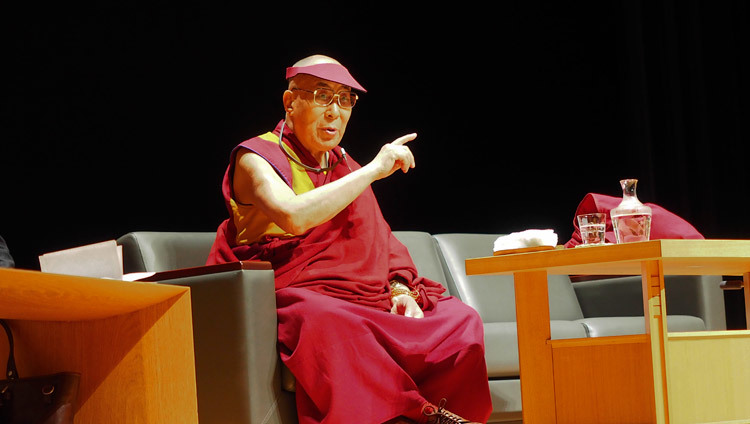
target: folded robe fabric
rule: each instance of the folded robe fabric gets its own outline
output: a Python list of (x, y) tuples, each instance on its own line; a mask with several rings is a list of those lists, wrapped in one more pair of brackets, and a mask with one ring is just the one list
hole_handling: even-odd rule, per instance
[[(652, 209), (652, 216), (650, 236), (650, 240), (663, 239), (704, 239), (703, 235), (691, 224), (679, 216), (654, 203), (644, 203)], [(618, 206), (623, 198), (589, 192), (583, 199), (578, 206), (573, 219), (575, 229), (569, 241), (565, 244), (566, 248), (574, 247), (582, 243), (579, 226), (576, 217), (581, 214), (600, 212), (607, 213), (607, 221), (605, 239), (607, 243), (617, 243), (611, 220), (610, 211)]]

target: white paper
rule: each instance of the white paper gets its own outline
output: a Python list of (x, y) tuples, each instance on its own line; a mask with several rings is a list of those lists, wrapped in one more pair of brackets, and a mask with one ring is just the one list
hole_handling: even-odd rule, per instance
[(137, 281), (141, 279), (153, 276), (156, 272), (134, 272), (132, 273), (128, 273), (123, 275), (122, 279), (125, 281)]
[(44, 254), (39, 256), (41, 272), (102, 278), (119, 279), (123, 278), (122, 255), (122, 248), (116, 244), (116, 240), (102, 242)]

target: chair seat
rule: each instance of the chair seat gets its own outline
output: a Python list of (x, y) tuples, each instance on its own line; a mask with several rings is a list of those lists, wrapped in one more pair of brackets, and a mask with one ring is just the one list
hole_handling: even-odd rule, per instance
[[(485, 355), (489, 378), (505, 378), (512, 377), (519, 378), (519, 363), (518, 354), (517, 331), (515, 322), (484, 323), (485, 331)], [(587, 338), (584, 326), (574, 321), (553, 320), (550, 324), (552, 339), (575, 338)]]
[[(589, 337), (599, 337), (641, 334), (645, 334), (645, 318), (640, 316), (632, 316), (630, 317), (598, 317), (581, 319), (576, 321), (584, 327)], [(696, 331), (705, 331), (706, 327), (702, 319), (694, 316), (680, 315), (668, 315), (667, 322), (668, 331), (673, 332)]]

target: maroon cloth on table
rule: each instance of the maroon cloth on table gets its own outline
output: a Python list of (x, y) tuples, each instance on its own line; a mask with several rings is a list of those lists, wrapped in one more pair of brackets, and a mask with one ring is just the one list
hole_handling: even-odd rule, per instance
[[(208, 264), (245, 260), (270, 260), (275, 271), (276, 295), (279, 320), (278, 332), (282, 359), (297, 379), (296, 399), (300, 423), (329, 423), (382, 422), (402, 414), (418, 421), (424, 402), (438, 403), (445, 396), (449, 410), (481, 422), (486, 421), (492, 409), (485, 362), (482, 323), (476, 311), (454, 298), (440, 295), (446, 290), (438, 283), (419, 276), (406, 247), (396, 239), (381, 213), (373, 192), (370, 187), (338, 215), (301, 236), (286, 238), (273, 237), (247, 246), (234, 246), (236, 232), (231, 218), (221, 223)], [(235, 158), (239, 149), (249, 149), (267, 160), (291, 188), (291, 167), (277, 144), (258, 138), (242, 142), (231, 154), (222, 189), (229, 209)], [(425, 318), (416, 319), (390, 313), (389, 281), (395, 276), (419, 291)], [(361, 166), (348, 157), (327, 174), (307, 171), (316, 187), (343, 177)], [(285, 131), (284, 140), (298, 155), (302, 162), (316, 167), (315, 162), (290, 132)], [(338, 149), (332, 153), (331, 164), (341, 156)]]
[[(650, 234), (650, 240), (663, 239), (704, 239), (703, 235), (691, 224), (677, 215), (654, 203), (644, 203), (652, 209), (652, 216)], [(573, 219), (575, 229), (569, 241), (565, 245), (566, 249), (582, 243), (579, 226), (576, 217), (581, 214), (599, 212), (607, 213), (607, 220), (605, 238), (606, 242), (616, 243), (616, 239), (611, 221), (610, 210), (618, 206), (623, 198), (593, 193), (588, 193), (579, 204)]]

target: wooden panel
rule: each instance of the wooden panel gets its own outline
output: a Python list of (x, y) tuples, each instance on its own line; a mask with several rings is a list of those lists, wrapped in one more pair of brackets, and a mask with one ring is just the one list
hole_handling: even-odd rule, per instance
[(750, 331), (723, 331), (717, 332), (671, 333), (668, 338), (668, 353), (670, 417), (672, 423), (716, 422), (739, 421), (746, 422), (750, 421)]
[[(539, 317), (530, 314), (542, 312), (542, 306), (547, 307), (547, 292), (542, 293), (538, 287), (528, 290), (519, 298), (520, 281), (536, 284), (540, 274), (597, 275), (641, 275), (643, 280), (644, 304), (647, 334), (652, 351), (646, 361), (651, 367), (651, 379), (656, 423), (670, 423), (670, 414), (680, 408), (670, 406), (670, 391), (682, 389), (675, 374), (688, 373), (685, 366), (678, 372), (666, 364), (672, 360), (672, 344), (666, 343), (666, 310), (663, 275), (742, 275), (745, 283), (745, 298), (747, 318), (750, 323), (750, 240), (656, 240), (651, 241), (592, 247), (581, 249), (558, 249), (529, 253), (521, 253), (466, 260), (466, 275), (493, 274), (514, 274), (516, 278), (516, 308), (522, 298), (527, 303), (538, 302), (536, 310), (526, 305), (523, 314), (517, 314), (519, 336), (524, 416), (526, 418), (530, 393), (524, 390), (524, 376), (533, 375), (532, 384), (540, 390), (543, 400), (533, 404), (535, 412), (539, 408), (547, 408), (549, 396), (542, 384), (568, 384), (556, 381), (567, 373), (581, 371), (580, 364), (569, 370), (566, 365), (554, 366), (555, 376), (549, 375), (547, 361), (548, 352), (538, 346), (540, 335), (534, 336), (532, 331), (543, 331), (542, 335), (549, 337), (548, 328), (543, 328)], [(735, 345), (726, 346), (725, 356), (749, 357), (744, 345)], [(750, 388), (743, 386), (733, 390), (730, 398), (739, 392), (746, 399)], [(551, 411), (546, 419), (533, 420), (533, 422), (555, 422)], [(576, 400), (558, 399), (558, 408)], [(691, 367), (706, 369), (706, 365), (696, 361)], [(522, 349), (521, 330), (528, 332)], [(548, 311), (544, 310), (543, 319), (549, 321)], [(524, 354), (535, 359), (528, 359), (524, 368)], [(522, 324), (521, 319), (532, 321), (528, 324)], [(564, 396), (561, 391), (552, 397)], [(750, 380), (744, 373), (740, 375), (746, 380)], [(743, 370), (750, 369), (746, 362)], [(553, 346), (563, 346), (551, 341)], [(740, 421), (750, 418), (743, 416)]]
[[(21, 377), (27, 377), (69, 371), (81, 373), (81, 384), (76, 406), (75, 424), (126, 423), (197, 423), (197, 403), (189, 289), (182, 287), (60, 276), (35, 272), (8, 272), (13, 270), (0, 270), (0, 317), (8, 319), (14, 334), (18, 370)], [(95, 302), (112, 304), (121, 298), (121, 305), (113, 306), (114, 311), (132, 310), (121, 314), (109, 312)], [(0, 336), (0, 358), (8, 357), (7, 340)], [(27, 309), (20, 309), (8, 304), (9, 298), (21, 301)], [(20, 279), (24, 285), (7, 284)]]
[(0, 317), (10, 319), (47, 320), (65, 320), (69, 321), (104, 318), (132, 312), (169, 299), (184, 292), (186, 288), (177, 286), (163, 285), (152, 283), (130, 282), (45, 273), (34, 271), (0, 268)]
[(642, 289), (646, 322), (646, 331), (650, 338), (651, 346), (651, 353), (650, 358), (653, 378), (652, 380), (655, 405), (656, 423), (670, 423), (669, 416), (667, 384), (666, 353), (665, 337), (667, 333), (666, 320), (666, 311), (664, 281), (664, 276), (662, 268), (662, 262), (658, 260), (642, 261)]
[(519, 360), (523, 409), (523, 418), (525, 422), (555, 423), (555, 405), (553, 381), (552, 355), (550, 346), (547, 342), (551, 338), (550, 334), (547, 277), (546, 272), (514, 273)]
[(650, 365), (651, 351), (649, 338), (645, 334), (636, 336), (606, 337), (592, 339), (558, 340), (551, 341), (554, 369), (554, 380), (557, 415), (557, 422), (576, 424), (583, 423), (614, 424), (629, 423), (655, 423), (653, 388), (653, 378)]
[[(583, 274), (639, 275), (640, 269), (637, 261), (643, 258), (658, 258), (661, 253), (660, 244), (656, 241), (650, 242), (632, 243), (617, 245), (609, 245), (583, 248), (559, 249), (538, 252), (514, 254), (472, 259), (466, 260), (466, 270), (468, 275), (501, 273), (508, 274), (516, 271), (529, 270), (546, 270), (550, 273)], [(569, 272), (569, 270), (580, 270), (580, 264), (585, 264), (585, 272)]]
[(567, 275), (591, 274), (610, 275), (640, 275), (640, 261), (647, 260), (662, 259), (664, 275), (742, 275), (750, 270), (750, 240), (653, 240), (651, 241), (599, 246), (576, 249), (557, 249), (546, 251), (470, 259), (466, 260), (466, 270), (468, 275), (483, 274), (510, 274), (516, 271), (546, 270), (548, 274)]
[(664, 239), (658, 241), (662, 247), (662, 259), (677, 258), (693, 258), (697, 259), (708, 258), (720, 258), (741, 260), (745, 261), (750, 258), (750, 240), (722, 240), (718, 239), (698, 240)]

